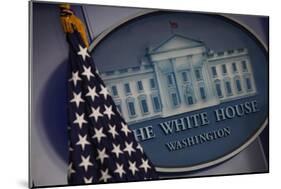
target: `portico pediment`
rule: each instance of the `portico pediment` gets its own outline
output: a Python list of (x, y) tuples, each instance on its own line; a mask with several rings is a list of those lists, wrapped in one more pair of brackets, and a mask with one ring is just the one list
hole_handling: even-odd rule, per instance
[(181, 36), (177, 34), (174, 35), (156, 47), (152, 49), (151, 53), (158, 53), (170, 51), (178, 49), (181, 49), (190, 48), (202, 46), (204, 45), (203, 42), (182, 36)]

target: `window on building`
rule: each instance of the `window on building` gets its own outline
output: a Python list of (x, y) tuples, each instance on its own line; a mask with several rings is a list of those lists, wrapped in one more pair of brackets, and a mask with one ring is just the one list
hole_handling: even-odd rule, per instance
[(126, 94), (132, 93), (131, 92), (129, 83), (125, 83), (127, 84), (124, 84)]
[(121, 69), (120, 68), (119, 73), (127, 73), (128, 71), (128, 69)]
[(235, 74), (237, 71), (237, 67), (235, 62), (233, 62), (232, 65), (232, 69)]
[(244, 71), (248, 71), (247, 65), (246, 61), (242, 61), (242, 70)]
[(175, 105), (175, 107), (179, 105), (179, 101), (178, 96), (176, 93), (171, 93), (172, 101), (174, 107)]
[(205, 88), (203, 87), (201, 87), (199, 88), (201, 99), (205, 100), (206, 98)]
[(159, 96), (158, 95), (156, 96), (152, 96), (152, 100), (154, 111), (155, 112), (160, 112), (161, 110), (161, 106)]
[(246, 78), (246, 86), (248, 91), (251, 90), (252, 90), (252, 86), (251, 79), (250, 78)]
[(105, 72), (105, 74), (109, 76), (114, 74), (114, 71), (109, 71)]
[(191, 84), (187, 86), (185, 90), (185, 99), (187, 104), (190, 105), (194, 104), (195, 102), (193, 90), (192, 85)]
[(230, 81), (225, 81), (225, 83), (226, 91), (228, 95), (232, 95), (232, 90)]
[(234, 50), (228, 50), (227, 53), (229, 54), (233, 54), (234, 52)]
[(197, 80), (202, 80), (202, 74), (201, 69), (196, 69), (195, 72), (195, 76)]
[(127, 102), (129, 116), (131, 117), (135, 117), (136, 115), (135, 104), (133, 99), (129, 99)]
[(222, 72), (223, 74), (227, 74), (227, 69), (225, 64), (223, 64), (222, 67)]
[(143, 86), (142, 81), (138, 81), (137, 83), (138, 91), (143, 91)]
[(153, 67), (150, 65), (145, 65), (145, 67), (144, 65), (145, 69), (149, 69)]
[(215, 66), (214, 66), (212, 67), (211, 68), (213, 77), (216, 77), (217, 75), (217, 71)]
[(215, 84), (217, 95), (219, 98), (222, 98), (223, 96), (221, 88), (221, 86), (220, 82), (218, 82)]
[(224, 52), (218, 52), (217, 55), (219, 56), (223, 56), (224, 54)]
[(243, 48), (239, 48), (237, 51), (240, 53), (244, 51), (244, 49)]
[(146, 97), (141, 97), (140, 100), (140, 104), (143, 115), (144, 114), (148, 113), (149, 111), (147, 103)]
[(188, 96), (187, 99), (187, 103), (190, 105), (194, 104), (193, 97), (192, 96)]
[(188, 75), (187, 71), (183, 71), (182, 74), (182, 78), (183, 82), (188, 82)]
[(132, 70), (135, 71), (139, 71), (140, 69), (140, 67), (133, 67)]
[(237, 92), (241, 92), (242, 90), (241, 83), (239, 79), (236, 79), (236, 84)]
[(174, 85), (175, 84), (174, 75), (171, 73), (167, 75), (168, 85)]
[(112, 86), (111, 88), (112, 96), (118, 96), (117, 86), (116, 88), (116, 86)]
[(155, 80), (156, 79), (152, 78), (150, 80), (150, 85), (151, 89), (156, 89), (156, 85)]

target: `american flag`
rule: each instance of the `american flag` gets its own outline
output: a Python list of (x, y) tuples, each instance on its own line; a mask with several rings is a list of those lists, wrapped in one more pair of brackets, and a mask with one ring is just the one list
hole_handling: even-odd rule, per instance
[(170, 21), (169, 23), (171, 28), (178, 28), (178, 23), (173, 21)]
[(81, 184), (98, 183), (115, 182), (132, 181), (152, 179), (158, 179), (157, 174), (154, 167), (151, 162), (145, 154), (141, 145), (136, 141), (132, 132), (128, 127), (125, 121), (118, 111), (104, 83), (100, 77), (92, 59), (87, 50), (79, 33), (75, 31), (74, 33), (67, 33), (67, 39), (70, 48), (69, 53), (69, 62), (70, 66), (68, 84), (68, 100), (69, 104), (68, 108), (69, 134), (69, 153), (68, 180), (69, 184)]

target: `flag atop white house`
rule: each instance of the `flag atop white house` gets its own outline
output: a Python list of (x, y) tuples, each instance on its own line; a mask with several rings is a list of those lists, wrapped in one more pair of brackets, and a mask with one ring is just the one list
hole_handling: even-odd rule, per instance
[(136, 141), (132, 132), (118, 111), (104, 83), (100, 77), (94, 64), (93, 60), (89, 54), (83, 33), (78, 30), (82, 27), (76, 25), (77, 17), (74, 18), (73, 12), (67, 7), (62, 7), (61, 12), (61, 17), (67, 37), (69, 45), (69, 64), (68, 93), (69, 150), (68, 180), (69, 184), (79, 184), (133, 181), (151, 179), (157, 179), (158, 177), (154, 167), (151, 162), (145, 154), (140, 144)]

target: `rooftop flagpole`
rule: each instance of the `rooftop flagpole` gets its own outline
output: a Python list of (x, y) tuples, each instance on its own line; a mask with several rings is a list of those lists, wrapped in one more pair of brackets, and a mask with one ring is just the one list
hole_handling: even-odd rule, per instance
[(174, 21), (169, 21), (171, 32), (172, 36), (174, 33), (174, 29), (178, 28), (178, 23)]

